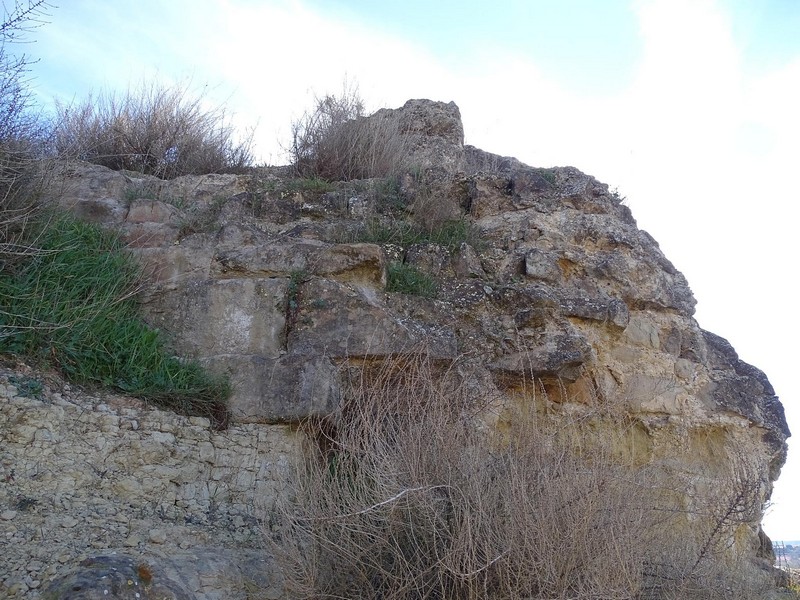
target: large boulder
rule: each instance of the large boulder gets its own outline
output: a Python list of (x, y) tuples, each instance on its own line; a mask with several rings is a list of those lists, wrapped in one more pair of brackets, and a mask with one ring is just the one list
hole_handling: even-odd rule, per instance
[[(163, 331), (175, 352), (230, 376), (234, 388), (231, 404), (233, 427), (257, 428), (264, 440), (276, 426), (286, 436), (305, 420), (334, 412), (346, 392), (342, 373), (424, 352), (440, 370), (469, 383), (476, 398), (488, 398), (484, 422), (508, 424), (531, 405), (548, 418), (581, 416), (600, 432), (621, 422), (606, 417), (614, 411), (626, 425), (627, 453), (672, 485), (677, 477), (687, 512), (697, 508), (745, 458), (757, 497), (766, 500), (783, 463), (789, 432), (780, 402), (764, 373), (740, 360), (728, 342), (702, 329), (694, 318), (695, 300), (686, 280), (608, 186), (572, 167), (536, 168), (465, 145), (459, 108), (454, 104), (413, 99), (399, 109), (379, 111), (375, 118), (394, 119), (408, 146), (410, 170), (396, 181), (334, 182), (321, 190), (291, 179), (288, 169), (266, 169), (245, 175), (190, 176), (167, 182), (79, 163), (59, 166), (63, 184), (49, 198), (80, 216), (120, 230), (142, 262), (148, 282), (141, 297), (146, 320)], [(169, 490), (173, 480), (180, 482), (180, 494), (226, 494), (215, 466), (190, 483), (172, 472), (145, 482)], [(760, 504), (728, 541), (734, 551), (755, 556), (759, 541)], [(398, 264), (413, 276), (433, 279), (439, 292), (432, 299), (397, 285)], [(14, 428), (15, 452), (48, 436), (24, 424)], [(57, 586), (77, 586), (107, 563), (99, 559), (79, 575), (67, 575)], [(183, 447), (169, 426), (150, 437)], [(286, 464), (285, 455), (260, 456), (261, 465)], [(137, 480), (133, 473), (117, 484), (132, 494)], [(176, 569), (185, 574), (209, 564), (199, 560)], [(215, 448), (191, 446), (210, 462)], [(260, 485), (251, 472), (240, 487)]]

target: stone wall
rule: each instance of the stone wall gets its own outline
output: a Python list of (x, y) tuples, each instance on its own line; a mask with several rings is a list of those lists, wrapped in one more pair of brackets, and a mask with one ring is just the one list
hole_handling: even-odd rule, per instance
[(275, 505), (286, 491), (293, 458), (297, 454), (295, 433), (290, 426), (245, 424), (214, 432), (206, 418), (181, 416), (149, 407), (134, 399), (108, 394), (96, 395), (68, 385), (55, 376), (45, 376), (18, 366), (0, 369), (0, 541), (3, 567), (0, 571), (0, 597), (37, 599), (50, 581), (71, 572), (82, 560), (100, 555), (124, 556), (164, 575), (193, 598), (218, 599), (246, 598), (245, 590), (254, 586), (270, 597), (277, 597), (281, 587), (264, 546), (265, 534), (275, 522)]

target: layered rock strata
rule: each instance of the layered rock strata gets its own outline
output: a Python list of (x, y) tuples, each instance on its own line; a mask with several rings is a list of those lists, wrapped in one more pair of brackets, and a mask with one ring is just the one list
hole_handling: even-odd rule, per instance
[[(633, 424), (626, 442), (638, 461), (681, 473), (688, 501), (711, 493), (743, 456), (756, 479), (760, 503), (767, 500), (785, 458), (788, 430), (781, 405), (763, 372), (741, 361), (726, 341), (700, 328), (693, 316), (695, 301), (687, 283), (609, 187), (571, 167), (541, 169), (464, 145), (460, 114), (456, 105), (417, 100), (379, 116), (396, 119), (408, 142), (410, 172), (397, 179), (338, 182), (325, 188), (293, 178), (286, 168), (266, 168), (247, 175), (188, 176), (168, 181), (76, 163), (61, 166), (64, 186), (52, 192), (52, 199), (83, 217), (120, 230), (142, 262), (152, 284), (142, 297), (147, 320), (168, 335), (177, 354), (201, 360), (211, 369), (230, 374), (235, 387), (231, 407), (235, 425), (228, 432), (210, 433), (198, 422), (138, 408), (78, 409), (68, 403), (21, 399), (6, 382), (5, 463), (18, 462), (25, 447), (40, 453), (13, 471), (15, 479), (36, 480), (40, 469), (75, 481), (53, 489), (101, 490), (77, 502), (87, 516), (78, 531), (109, 528), (117, 537), (92, 534), (63, 554), (65, 565), (112, 548), (133, 548), (142, 556), (163, 556), (154, 528), (195, 547), (192, 519), (203, 523), (204, 544), (219, 534), (233, 546), (248, 532), (248, 507), (279, 497), (280, 468), (266, 475), (263, 465), (281, 465), (296, 443), (289, 428), (308, 416), (328, 414), (341, 400), (340, 368), (354, 361), (376, 361), (423, 350), (437, 362), (458, 365), (480, 394), (492, 399), (496, 425), (513, 419), (519, 403), (534, 400), (543, 412), (611, 404)], [(439, 290), (434, 298), (387, 290), (387, 273), (399, 265), (433, 279)], [(734, 541), (739, 552), (769, 560), (769, 550), (759, 533), (760, 513), (742, 525)], [(212, 497), (231, 466), (223, 456), (250, 461), (224, 492), (227, 522), (210, 521)], [(18, 497), (6, 481), (3, 502), (9, 534), (19, 546), (37, 527), (13, 525), (23, 512), (12, 508)], [(90, 502), (102, 497), (109, 506), (127, 502), (142, 514), (140, 524), (118, 507), (99, 517)], [(59, 500), (34, 485), (22, 495), (58, 512)], [(50, 574), (52, 561), (36, 556), (43, 566), (30, 575)], [(60, 435), (69, 455), (47, 450)], [(61, 533), (65, 526), (42, 515), (42, 523)], [(214, 598), (195, 585), (191, 592), (198, 598)], [(68, 418), (82, 435), (69, 433)]]

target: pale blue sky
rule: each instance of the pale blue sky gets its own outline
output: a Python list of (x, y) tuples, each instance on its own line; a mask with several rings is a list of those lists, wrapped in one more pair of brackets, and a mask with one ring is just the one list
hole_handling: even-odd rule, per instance
[[(121, 89), (146, 77), (186, 81), (228, 107), (241, 125), (256, 125), (259, 150), (269, 163), (284, 162), (280, 142), (286, 143), (290, 121), (310, 105), (314, 93), (338, 92), (345, 78), (357, 83), (370, 107), (397, 106), (417, 96), (455, 102), (461, 107), (467, 143), (539, 166), (571, 164), (620, 189), (641, 226), (657, 239), (667, 255), (685, 274), (698, 299), (697, 319), (702, 326), (729, 339), (743, 358), (767, 372), (786, 407), (790, 423), (800, 436), (796, 350), (800, 329), (794, 315), (798, 255), (795, 226), (800, 189), (795, 180), (800, 160), (800, 3), (796, 0), (545, 0), (478, 2), (474, 0), (170, 0), (62, 0), (28, 52), (41, 60), (33, 69), (37, 94), (42, 100), (79, 98), (104, 86)], [(800, 445), (790, 441), (790, 460), (779, 483), (765, 528), (773, 538), (800, 539), (800, 455)]]

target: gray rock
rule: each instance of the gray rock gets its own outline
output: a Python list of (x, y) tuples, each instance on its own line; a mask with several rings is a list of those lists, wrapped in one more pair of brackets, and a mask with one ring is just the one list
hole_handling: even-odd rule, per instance
[(43, 600), (192, 600), (193, 596), (189, 595), (181, 585), (167, 576), (162, 569), (149, 561), (121, 555), (97, 556), (83, 560), (75, 570), (60, 577), (47, 586), (43, 594)]
[(381, 109), (373, 117), (397, 119), (400, 131), (408, 138), (409, 148), (409, 163), (422, 169), (435, 168), (442, 168), (450, 174), (463, 169), (464, 161), (464, 132), (459, 109), (454, 102), (445, 103), (422, 99), (408, 101), (400, 109)]
[(243, 246), (227, 249), (219, 249), (214, 256), (213, 270), (221, 276), (226, 277), (247, 275), (267, 277), (284, 276), (294, 273), (298, 274), (327, 276), (341, 281), (352, 282), (360, 282), (382, 288), (385, 284), (385, 263), (383, 254), (378, 246), (371, 244), (337, 244), (333, 245), (314, 240), (287, 240), (285, 241)]
[(486, 274), (481, 264), (480, 259), (474, 248), (466, 242), (462, 242), (459, 248), (457, 255), (454, 260), (453, 268), (456, 276), (460, 278), (477, 278), (482, 279), (486, 278)]
[(784, 410), (772, 386), (763, 372), (755, 367), (740, 360), (737, 354), (728, 341), (707, 331), (702, 331), (708, 350), (708, 360), (712, 368), (710, 372), (712, 381), (706, 391), (707, 397), (712, 400), (720, 409), (732, 411), (741, 415), (758, 425), (787, 437), (791, 435), (785, 417)]
[(166, 223), (177, 224), (181, 218), (181, 211), (176, 207), (161, 201), (148, 199), (136, 199), (131, 202), (129, 209), (125, 217), (126, 223), (157, 223), (162, 224)]
[(454, 333), (448, 328), (393, 314), (377, 295), (370, 290), (323, 279), (313, 279), (303, 286), (301, 303), (288, 337), (288, 349), (291, 354), (303, 356), (326, 356), (336, 359), (356, 357), (399, 355), (423, 349), (434, 357), (451, 360), (456, 358), (458, 345)]
[(232, 413), (237, 422), (252, 423), (297, 423), (310, 416), (323, 416), (338, 408), (340, 397), (339, 371), (325, 355), (286, 355), (279, 358), (256, 356), (226, 355), (207, 358), (203, 362), (216, 371), (230, 373), (234, 389), (230, 402)]
[(42, 203), (52, 203), (70, 211), (78, 217), (95, 223), (108, 224), (122, 223), (127, 213), (124, 198), (125, 192), (131, 185), (131, 180), (123, 174), (99, 165), (78, 161), (56, 162), (50, 167), (52, 170), (48, 179), (48, 186), (43, 192), (41, 199)]
[(165, 290), (152, 296), (146, 307), (149, 320), (169, 335), (175, 351), (182, 355), (195, 358), (206, 358), (217, 355), (254, 355), (277, 358), (284, 345), (286, 321), (286, 306), (289, 283), (287, 278), (239, 278), (228, 279), (189, 281), (176, 290)]
[[(700, 329), (692, 317), (696, 303), (685, 279), (606, 185), (572, 167), (539, 168), (463, 145), (463, 128), (456, 105), (415, 99), (399, 109), (379, 111), (375, 118), (393, 119), (408, 142), (410, 171), (387, 201), (375, 196), (378, 182), (340, 182), (324, 193), (299, 191), (286, 180), (291, 170), (274, 168), (244, 176), (226, 175), (189, 176), (166, 182), (80, 163), (63, 163), (56, 170), (62, 180), (44, 196), (87, 219), (120, 229), (140, 260), (151, 283), (140, 298), (148, 322), (162, 330), (176, 352), (232, 376), (234, 420), (229, 430), (208, 432), (208, 421), (148, 410), (128, 399), (102, 397), (75, 405), (67, 387), (44, 400), (23, 397), (15, 384), (0, 382), (0, 412), (7, 426), (0, 461), (0, 529), (11, 575), (0, 582), (0, 593), (38, 594), (35, 587), (74, 560), (65, 531), (78, 547), (141, 553), (168, 580), (199, 599), (246, 598), (230, 581), (255, 581), (268, 599), (282, 596), (281, 581), (268, 554), (248, 554), (265, 531), (281, 532), (279, 503), (286, 497), (291, 464), (300, 455), (296, 423), (331, 413), (339, 404), (342, 371), (420, 351), (473, 386), (475, 397), (492, 398), (487, 423), (515, 417), (515, 408), (539, 392), (561, 394), (550, 418), (562, 410), (604, 419), (602, 411), (624, 409), (626, 421), (643, 434), (630, 444), (640, 463), (659, 462), (691, 477), (718, 481), (737, 458), (727, 448), (747, 447), (766, 496), (784, 461), (789, 430), (779, 400), (763, 372), (741, 361), (727, 342)], [(481, 243), (456, 250), (432, 244), (405, 245), (348, 243), (364, 232), (364, 220), (376, 216), (389, 225), (395, 219), (434, 229), (448, 220), (468, 218), (481, 234)], [(388, 260), (402, 260), (438, 277), (441, 291), (436, 299), (384, 292)], [(741, 536), (755, 538), (757, 514)]]
[(577, 317), (611, 324), (622, 329), (628, 326), (630, 315), (626, 303), (618, 299), (578, 297), (566, 297), (559, 300), (560, 311), (566, 316)]
[(552, 283), (559, 281), (561, 278), (561, 270), (558, 265), (557, 257), (554, 253), (544, 251), (537, 249), (533, 249), (526, 254), (525, 261), (525, 274), (534, 279)]
[(577, 335), (560, 334), (548, 336), (543, 343), (532, 346), (528, 349), (502, 356), (490, 363), (489, 367), (494, 371), (524, 379), (533, 380), (537, 378), (552, 377), (572, 382), (576, 380), (580, 374), (580, 367), (587, 363), (591, 357), (591, 349), (585, 339)]

